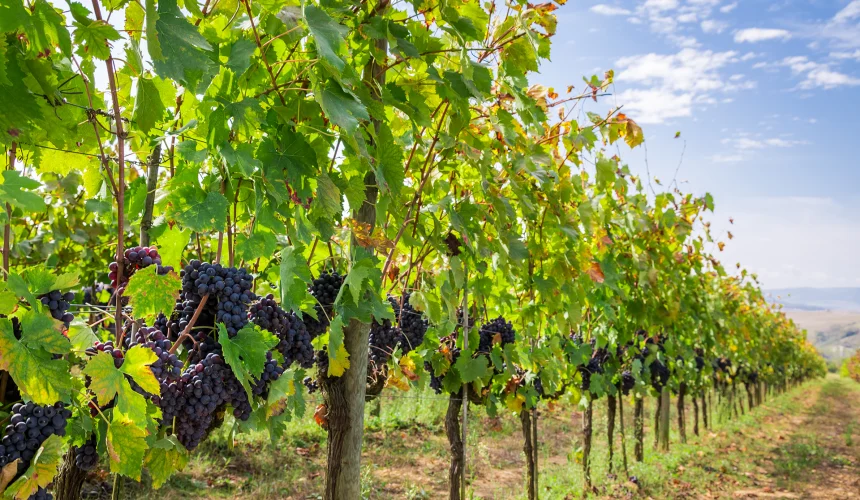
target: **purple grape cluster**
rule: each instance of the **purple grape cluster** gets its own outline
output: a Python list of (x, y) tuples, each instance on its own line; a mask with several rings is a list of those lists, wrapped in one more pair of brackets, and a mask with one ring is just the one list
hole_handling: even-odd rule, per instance
[(336, 270), (323, 270), (318, 277), (313, 280), (309, 290), (312, 296), (316, 299), (317, 303), (314, 307), (317, 317), (316, 319), (309, 315), (304, 319), (307, 329), (312, 338), (325, 333), (329, 326), (334, 304), (345, 279), (345, 276), (341, 276)]
[(171, 266), (161, 266), (162, 262), (159, 254), (157, 248), (136, 246), (125, 250), (123, 258), (123, 274), (121, 283), (117, 283), (118, 271), (118, 262), (112, 262), (109, 266), (109, 278), (111, 281), (111, 286), (121, 292), (125, 289), (131, 276), (138, 270), (148, 267), (152, 265), (157, 265), (157, 274), (162, 275), (174, 270)]
[(251, 385), (253, 394), (256, 396), (267, 397), (270, 384), (278, 379), (284, 373), (284, 368), (278, 365), (277, 360), (273, 359), (271, 351), (267, 352), (267, 360), (264, 367), (264, 370), (259, 378), (254, 378)]
[(252, 409), (246, 392), (233, 373), (220, 355), (211, 353), (198, 363), (189, 367), (176, 382), (161, 382), (161, 395), (152, 399), (161, 408), (164, 424), (172, 427), (175, 434), (181, 443), (189, 450), (195, 449), (217, 423), (218, 414), (228, 405), (232, 406), (234, 417), (240, 420), (247, 420), (250, 416)]
[(70, 302), (74, 301), (75, 294), (71, 292), (65, 293), (56, 290), (40, 296), (38, 298), (43, 305), (49, 309), (51, 316), (55, 319), (63, 322), (68, 327), (75, 317), (71, 313), (67, 312), (70, 306)]
[(5, 429), (5, 433), (0, 443), (0, 468), (18, 459), (22, 461), (19, 467), (19, 471), (26, 470), (30, 462), (45, 440), (52, 435), (65, 436), (67, 419), (71, 417), (71, 413), (62, 402), (58, 402), (51, 406), (38, 405), (31, 402), (13, 404), (9, 422)]
[(403, 353), (406, 354), (423, 343), (426, 332), (429, 326), (429, 323), (422, 313), (415, 309), (409, 302), (411, 294), (407, 293), (400, 298), (389, 297), (388, 300), (394, 311), (395, 319), (397, 323), (400, 333), (397, 343)]
[(371, 325), (369, 336), (369, 363), (368, 370), (372, 372), (380, 370), (389, 360), (401, 337), (402, 333), (400, 329), (393, 326), (390, 320), (385, 319), (380, 322), (374, 320)]
[(479, 332), (480, 338), (477, 352), (482, 353), (488, 353), (492, 351), (494, 341), (498, 334), (501, 346), (515, 342), (515, 331), (511, 323), (507, 321), (501, 316), (499, 317), (481, 326)]
[(94, 469), (97, 466), (99, 458), (97, 448), (97, 443), (94, 433), (87, 442), (83, 445), (74, 449), (75, 463), (78, 468), (85, 471), (89, 471)]
[(282, 355), (284, 359), (284, 368), (288, 368), (294, 361), (304, 368), (309, 368), (313, 366), (314, 356), (313, 347), (311, 343), (312, 339), (303, 321), (293, 312), (287, 312), (280, 307), (274, 299), (274, 295), (270, 294), (251, 305), (249, 309), (249, 320), (260, 327), (273, 333), (279, 338), (279, 343), (276, 348)]
[(88, 356), (94, 356), (101, 352), (105, 352), (113, 357), (115, 367), (118, 368), (124, 363), (124, 355), (123, 351), (115, 347), (112, 341), (103, 342), (95, 341), (93, 346), (86, 349), (85, 352)]

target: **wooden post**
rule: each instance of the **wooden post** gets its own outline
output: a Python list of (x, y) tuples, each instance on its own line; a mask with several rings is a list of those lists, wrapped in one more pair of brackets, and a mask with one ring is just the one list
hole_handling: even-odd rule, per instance
[(592, 488), (591, 468), (590, 457), (592, 442), (593, 401), (589, 397), (586, 409), (583, 415), (583, 424), (582, 428), (583, 434), (583, 455), (584, 487), (583, 497), (587, 498)]
[(669, 451), (670, 416), (671, 411), (670, 408), (670, 391), (668, 387), (664, 387), (661, 395), (660, 404), (661, 408), (660, 413), (660, 432), (661, 450), (665, 452)]
[(644, 399), (640, 396), (635, 396), (634, 411), (634, 438), (635, 442), (634, 447), (634, 454), (636, 462), (642, 462), (644, 459)]
[(616, 411), (616, 396), (608, 395), (607, 398), (607, 420), (608, 418), (607, 427), (608, 449), (608, 471), (611, 475), (613, 472), (614, 446), (615, 415)]
[(687, 387), (685, 383), (682, 382), (679, 387), (677, 402), (677, 415), (680, 439), (682, 443), (687, 443), (686, 434), (686, 422), (684, 400)]

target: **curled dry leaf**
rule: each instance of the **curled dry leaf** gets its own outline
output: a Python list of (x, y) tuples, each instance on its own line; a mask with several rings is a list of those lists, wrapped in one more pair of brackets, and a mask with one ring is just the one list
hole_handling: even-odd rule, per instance
[(318, 405), (315, 410), (314, 415), (314, 419), (317, 424), (322, 428), (328, 430), (328, 420), (327, 416), (328, 412), (327, 406), (323, 403)]

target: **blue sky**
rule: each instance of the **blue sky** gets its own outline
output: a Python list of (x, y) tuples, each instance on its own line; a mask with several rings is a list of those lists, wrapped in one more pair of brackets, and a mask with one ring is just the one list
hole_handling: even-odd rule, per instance
[[(609, 0), (600, 4), (571, 1), (557, 11), (559, 22), (551, 59), (532, 80), (562, 90), (570, 83), (583, 90), (582, 76), (615, 69), (616, 85), (604, 104), (589, 104), (592, 111), (605, 111), (608, 105), (623, 105), (623, 111), (644, 127), (650, 173), (668, 185), (680, 163), (678, 180), (683, 190), (699, 194), (711, 191), (718, 203), (711, 225), (727, 248), (717, 256), (728, 266), (738, 262), (757, 274), (765, 288), (860, 286), (860, 116), (860, 0), (807, 1), (655, 0)], [(645, 148), (621, 153), (634, 172), (645, 174)]]

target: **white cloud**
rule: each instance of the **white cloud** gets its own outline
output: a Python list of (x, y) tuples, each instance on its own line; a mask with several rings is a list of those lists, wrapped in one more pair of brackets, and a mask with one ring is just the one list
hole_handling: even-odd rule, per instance
[(716, 154), (711, 156), (707, 158), (713, 163), (737, 163), (741, 162), (745, 160), (744, 156), (740, 154)]
[(805, 56), (792, 56), (785, 58), (777, 64), (790, 68), (793, 73), (798, 74), (805, 74), (805, 78), (798, 86), (803, 89), (810, 89), (817, 88), (830, 89), (842, 86), (860, 86), (860, 79), (840, 72), (832, 69), (829, 64), (815, 62), (810, 60)]
[(792, 34), (788, 31), (783, 29), (755, 28), (750, 28), (737, 31), (734, 37), (734, 42), (741, 43), (747, 42), (752, 43), (769, 40), (780, 39), (786, 40), (790, 38)]
[(631, 89), (621, 92), (617, 99), (625, 105), (625, 110), (635, 116), (637, 121), (643, 124), (661, 123), (673, 118), (687, 117), (692, 115), (693, 93), (683, 93), (667, 92), (661, 89)]
[(849, 59), (854, 59), (860, 62), (860, 49), (853, 52), (831, 52), (830, 55), (831, 58), (842, 60)]
[(733, 3), (723, 6), (718, 10), (723, 13), (728, 13), (732, 11), (738, 6), (738, 2), (733, 2)]
[(609, 16), (624, 15), (630, 15), (631, 11), (627, 9), (620, 7), (603, 4), (597, 4), (590, 8), (591, 11), (597, 14)]
[(644, 8), (656, 11), (665, 11), (672, 10), (677, 8), (679, 4), (678, 0), (647, 0), (643, 5)]
[(710, 19), (702, 21), (700, 25), (703, 32), (708, 33), (720, 33), (725, 30), (728, 26), (728, 24), (724, 22)]
[(860, 17), (860, 0), (854, 0), (835, 15), (833, 19), (834, 21), (839, 23), (844, 22)]
[(624, 105), (637, 120), (643, 123), (660, 123), (674, 118), (694, 116), (694, 109), (720, 104), (719, 94), (754, 88), (756, 83), (741, 76), (723, 77), (719, 72), (724, 68), (739, 61), (738, 55), (735, 51), (717, 52), (686, 48), (675, 54), (647, 54), (621, 58), (616, 64), (618, 84), (630, 87), (618, 95), (618, 101)]

